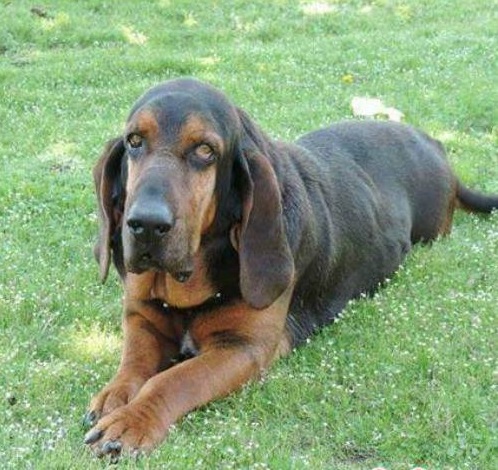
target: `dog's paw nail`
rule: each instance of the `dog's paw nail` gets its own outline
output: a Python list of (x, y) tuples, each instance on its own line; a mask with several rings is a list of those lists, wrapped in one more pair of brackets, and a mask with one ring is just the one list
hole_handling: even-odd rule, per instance
[(114, 441), (106, 441), (102, 446), (102, 452), (105, 454), (116, 454), (120, 452), (122, 448), (122, 443), (119, 441), (112, 440)]
[(97, 413), (94, 411), (90, 411), (86, 413), (83, 419), (83, 426), (88, 427), (92, 427), (96, 424), (97, 420)]
[(85, 435), (84, 442), (86, 444), (92, 444), (99, 440), (103, 433), (104, 432), (98, 429), (92, 429)]

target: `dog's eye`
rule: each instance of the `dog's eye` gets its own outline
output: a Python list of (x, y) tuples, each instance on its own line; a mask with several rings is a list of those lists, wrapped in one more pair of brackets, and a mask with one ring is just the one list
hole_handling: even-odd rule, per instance
[(197, 146), (195, 150), (195, 153), (197, 157), (207, 162), (213, 160), (215, 156), (215, 153), (213, 149), (207, 144), (202, 144), (198, 146)]
[(142, 147), (143, 143), (143, 139), (140, 135), (136, 134), (132, 133), (134, 134), (130, 134), (127, 138), (127, 142), (131, 148), (136, 149)]

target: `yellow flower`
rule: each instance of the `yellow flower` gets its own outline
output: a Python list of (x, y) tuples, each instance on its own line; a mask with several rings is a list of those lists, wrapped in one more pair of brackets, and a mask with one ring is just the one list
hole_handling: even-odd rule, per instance
[(352, 84), (354, 81), (354, 76), (351, 74), (346, 74), (342, 76), (341, 81), (346, 84)]

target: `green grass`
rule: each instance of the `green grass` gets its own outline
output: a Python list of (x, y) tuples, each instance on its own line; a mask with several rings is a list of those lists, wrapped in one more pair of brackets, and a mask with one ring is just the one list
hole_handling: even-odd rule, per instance
[[(120, 289), (115, 274), (104, 288), (100, 284), (91, 249), (97, 231), (91, 169), (106, 139), (119, 133), (132, 102), (148, 87), (168, 78), (191, 74), (219, 86), (274, 136), (286, 139), (330, 122), (351, 117), (350, 100), (355, 96), (377, 97), (406, 113), (406, 121), (421, 127), (445, 142), (454, 168), (466, 183), (484, 190), (498, 192), (498, 60), (497, 14), (491, 3), (468, 0), (330, 0), (328, 14), (309, 14), (310, 1), (122, 1), (118, 2), (46, 0), (40, 7), (47, 17), (32, 13), (33, 1), (0, 2), (0, 267), (0, 468), (100, 468), (106, 464), (95, 460), (83, 448), (80, 422), (90, 396), (106, 383), (118, 364), (120, 343)], [(167, 441), (150, 457), (138, 463), (123, 461), (123, 468), (370, 469), (379, 465), (389, 469), (498, 468), (498, 402), (497, 395), (498, 215), (486, 219), (458, 215), (452, 236), (429, 247), (416, 249), (400, 272), (372, 299), (361, 299), (350, 304), (342, 319), (270, 370), (265, 380), (190, 415), (175, 427)]]

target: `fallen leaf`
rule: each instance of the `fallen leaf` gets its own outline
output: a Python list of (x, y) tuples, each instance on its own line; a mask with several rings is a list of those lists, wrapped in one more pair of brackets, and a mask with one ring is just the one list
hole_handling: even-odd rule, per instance
[(354, 116), (359, 117), (386, 117), (390, 120), (400, 122), (404, 117), (403, 113), (395, 108), (386, 106), (380, 99), (376, 98), (354, 97), (351, 102), (352, 111)]

